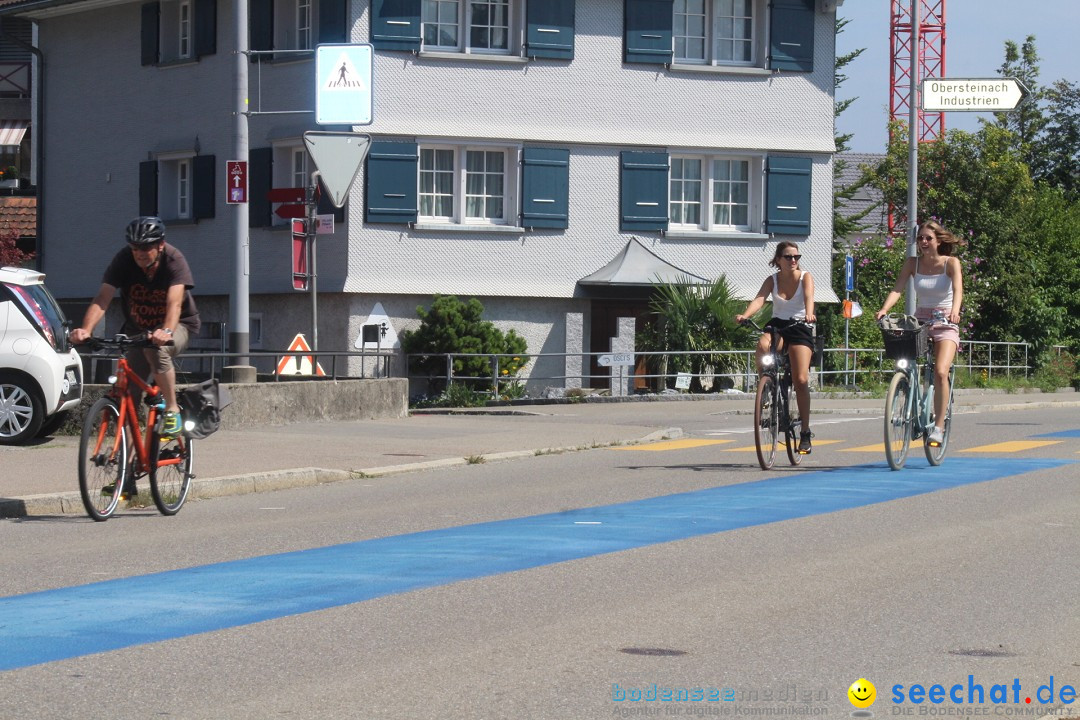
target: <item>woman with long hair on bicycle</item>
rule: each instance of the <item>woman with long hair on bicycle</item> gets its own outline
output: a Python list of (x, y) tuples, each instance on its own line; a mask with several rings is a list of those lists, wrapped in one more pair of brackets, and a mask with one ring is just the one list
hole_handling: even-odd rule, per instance
[[(802, 425), (798, 450), (800, 454), (811, 454), (809, 373), (814, 349), (813, 330), (806, 324), (816, 322), (814, 307), (814, 281), (809, 271), (800, 270), (799, 263), (802, 257), (795, 242), (782, 241), (777, 244), (773, 257), (768, 264), (778, 270), (764, 280), (756, 296), (735, 320), (739, 323), (757, 313), (771, 296), (773, 317), (766, 325), (775, 327), (779, 330), (789, 358), (793, 384)], [(761, 372), (761, 358), (770, 352), (770, 334), (761, 335), (756, 351), (757, 367)]]
[(950, 393), (949, 380), (950, 372), (960, 341), (958, 327), (963, 299), (963, 284), (961, 263), (953, 254), (964, 242), (935, 221), (927, 221), (919, 226), (917, 234), (918, 256), (906, 259), (896, 283), (874, 318), (880, 320), (896, 303), (907, 286), (908, 280), (913, 277), (916, 297), (916, 318), (926, 323), (937, 318), (946, 322), (934, 323), (928, 335), (934, 342), (934, 407), (935, 427), (931, 430), (928, 441), (931, 446), (938, 446), (943, 442), (945, 420)]

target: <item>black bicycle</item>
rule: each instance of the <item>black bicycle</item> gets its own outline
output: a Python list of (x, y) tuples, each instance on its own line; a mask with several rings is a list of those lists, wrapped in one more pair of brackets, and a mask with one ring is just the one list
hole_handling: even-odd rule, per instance
[[(804, 456), (798, 450), (802, 424), (795, 395), (787, 351), (777, 350), (781, 336), (780, 330), (772, 326), (761, 327), (748, 317), (743, 322), (763, 334), (768, 333), (771, 339), (770, 351), (761, 358), (761, 365), (754, 406), (754, 433), (757, 456), (762, 470), (770, 470), (773, 466), (780, 434), (784, 434), (785, 446), (790, 463), (795, 466), (800, 464)], [(814, 326), (804, 321), (795, 322), (810, 327)]]

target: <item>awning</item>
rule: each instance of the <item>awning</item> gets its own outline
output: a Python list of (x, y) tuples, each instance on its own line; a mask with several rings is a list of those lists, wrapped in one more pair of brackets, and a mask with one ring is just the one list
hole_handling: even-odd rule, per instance
[(624, 249), (602, 268), (578, 281), (582, 285), (616, 286), (649, 286), (664, 283), (672, 284), (689, 282), (693, 283), (712, 284), (710, 281), (688, 272), (664, 260), (643, 245), (636, 237), (632, 237)]
[(22, 141), (29, 124), (27, 120), (11, 120), (10, 119), (0, 121), (0, 146), (13, 146), (18, 147)]

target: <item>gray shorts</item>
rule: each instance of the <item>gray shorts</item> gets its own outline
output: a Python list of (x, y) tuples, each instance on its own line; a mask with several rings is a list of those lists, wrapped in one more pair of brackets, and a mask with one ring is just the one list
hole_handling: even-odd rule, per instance
[(181, 324), (174, 329), (173, 340), (173, 345), (150, 348), (142, 348), (130, 350), (126, 356), (128, 363), (139, 377), (146, 379), (150, 377), (151, 371), (155, 375), (167, 372), (174, 369), (173, 357), (187, 349), (189, 342), (189, 336), (187, 328)]

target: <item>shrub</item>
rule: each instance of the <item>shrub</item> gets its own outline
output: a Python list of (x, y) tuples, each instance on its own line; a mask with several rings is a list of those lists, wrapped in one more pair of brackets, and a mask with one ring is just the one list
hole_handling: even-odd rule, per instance
[[(403, 332), (401, 338), (402, 349), (408, 354), (483, 354), (475, 357), (454, 357), (452, 363), (453, 387), (462, 384), (473, 390), (491, 389), (494, 370), (490, 355), (507, 356), (498, 358), (500, 380), (512, 380), (528, 361), (526, 341), (511, 330), (504, 334), (490, 322), (482, 319), (483, 305), (475, 298), (463, 302), (455, 296), (435, 295), (430, 309), (416, 308), (422, 323), (417, 330)], [(446, 362), (444, 357), (419, 357), (410, 359), (410, 372), (419, 375), (428, 375), (430, 387), (437, 391), (446, 389)]]
[(1033, 376), (1033, 383), (1044, 392), (1052, 392), (1060, 388), (1074, 386), (1077, 381), (1077, 363), (1075, 357), (1067, 351), (1047, 353), (1041, 360), (1040, 366)]

